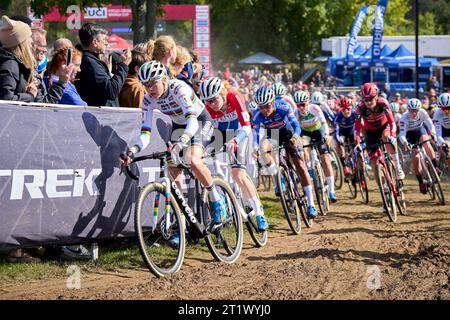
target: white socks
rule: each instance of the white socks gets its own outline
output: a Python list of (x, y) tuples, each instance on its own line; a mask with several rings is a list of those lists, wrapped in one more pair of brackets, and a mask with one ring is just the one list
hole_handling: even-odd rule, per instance
[(256, 216), (264, 216), (261, 203), (258, 197), (254, 196), (253, 198), (248, 199), (248, 201), (250, 204), (255, 213)]
[(330, 193), (335, 193), (334, 184), (334, 176), (328, 176), (330, 177), (326, 177), (327, 183), (329, 187)]
[(303, 189), (307, 198), (308, 204), (310, 206), (314, 207), (314, 199), (313, 197), (312, 186), (310, 185), (306, 186), (304, 186)]
[(218, 201), (220, 200), (220, 196), (214, 184), (210, 184), (212, 185), (206, 187), (206, 188), (208, 191), (210, 198), (211, 201), (214, 202)]

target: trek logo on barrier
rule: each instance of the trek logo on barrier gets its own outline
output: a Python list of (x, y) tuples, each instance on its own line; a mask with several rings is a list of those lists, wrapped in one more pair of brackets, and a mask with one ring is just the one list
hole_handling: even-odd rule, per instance
[[(86, 188), (90, 196), (99, 196), (99, 191), (94, 180), (102, 173), (101, 169), (95, 168), (88, 171), (85, 169), (30, 169), (0, 170), (0, 196), (9, 185), (10, 191), (9, 200), (21, 200), (29, 196), (32, 199), (55, 198), (60, 198), (83, 197)], [(148, 174), (147, 182), (155, 181), (161, 171), (161, 167), (142, 167), (142, 173)], [(187, 190), (189, 183), (184, 176), (181, 182), (183, 190)], [(141, 179), (145, 179), (144, 175)]]
[(45, 196), (49, 198), (79, 197), (83, 196), (84, 189), (86, 188), (90, 195), (94, 196), (98, 195), (98, 190), (94, 182), (95, 178), (101, 173), (101, 169), (93, 169), (86, 175), (86, 169), (50, 169), (46, 170), (36, 169), (25, 170), (21, 169), (17, 170), (0, 170), (0, 185), (4, 185), (4, 180), (10, 178), (11, 183), (10, 194), (10, 200), (20, 200), (24, 198), (25, 188), (32, 199), (43, 199)]

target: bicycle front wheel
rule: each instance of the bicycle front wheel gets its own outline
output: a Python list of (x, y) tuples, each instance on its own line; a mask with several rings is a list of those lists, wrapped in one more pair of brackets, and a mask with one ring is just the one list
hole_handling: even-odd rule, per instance
[[(268, 240), (267, 230), (261, 231), (258, 229), (257, 224), (256, 216), (252, 211), (251, 206), (245, 204), (245, 202), (242, 198), (243, 207), (246, 212), (248, 216), (247, 220), (245, 224), (252, 239), (257, 247), (262, 247), (266, 245)], [(250, 183), (254, 192), (260, 203), (261, 203), (260, 199), (252, 180), (247, 174), (246, 176)]]
[(161, 183), (152, 183), (145, 186), (140, 193), (136, 204), (134, 226), (138, 241), (139, 250), (146, 266), (156, 277), (163, 277), (175, 273), (180, 269), (184, 259), (185, 249), (185, 232), (184, 221), (179, 207), (177, 203), (169, 198), (165, 188)]
[(429, 173), (431, 177), (431, 188), (433, 189), (433, 193), (437, 195), (439, 205), (445, 205), (445, 199), (443, 191), (440, 184), (440, 178), (439, 178), (435, 169), (431, 161), (427, 157), (426, 161)]
[(390, 180), (385, 169), (383, 165), (379, 164), (377, 166), (377, 176), (376, 176), (384, 208), (389, 218), (392, 222), (396, 222), (397, 218), (397, 208), (395, 202), (394, 196)]
[(335, 189), (338, 190), (342, 188), (344, 180), (343, 169), (343, 168), (342, 164), (336, 152), (333, 148), (331, 151), (331, 162), (334, 173), (335, 179)]
[(227, 215), (218, 226), (214, 225), (213, 215), (214, 211), (207, 190), (203, 188), (202, 197), (202, 220), (209, 233), (204, 239), (213, 257), (218, 261), (226, 263), (234, 263), (239, 257), (242, 250), (243, 236), (243, 228), (239, 205), (237, 199), (228, 183), (219, 178), (213, 178), (213, 184), (220, 195), (225, 201)]
[[(281, 166), (278, 171), (277, 178), (278, 189), (280, 190), (280, 198), (285, 216), (288, 222), (290, 228), (294, 234), (299, 234), (301, 231), (300, 211), (297, 200), (295, 198), (295, 194), (293, 188), (293, 182), (290, 177), (287, 170), (284, 166)], [(284, 179), (284, 189), (282, 182)]]
[(325, 181), (322, 167), (321, 167), (320, 163), (315, 163), (314, 165), (313, 172), (314, 188), (320, 212), (323, 216), (326, 216), (329, 206), (329, 202), (328, 193), (325, 185)]
[(357, 163), (356, 166), (356, 176), (358, 187), (360, 191), (364, 204), (368, 204), (369, 200), (368, 187), (368, 179), (366, 178), (365, 169), (365, 165), (364, 161), (363, 156), (359, 153), (356, 159)]

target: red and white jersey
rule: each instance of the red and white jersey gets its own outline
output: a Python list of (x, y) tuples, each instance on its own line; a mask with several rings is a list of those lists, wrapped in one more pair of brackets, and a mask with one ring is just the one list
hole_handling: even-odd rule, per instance
[(228, 91), (226, 98), (226, 110), (224, 111), (220, 110), (216, 111), (211, 108), (207, 102), (206, 107), (212, 118), (215, 128), (223, 132), (224, 131), (231, 130), (235, 131), (239, 129), (244, 129), (247, 133), (251, 131), (251, 120), (250, 115), (247, 110), (243, 96), (237, 90), (230, 88)]

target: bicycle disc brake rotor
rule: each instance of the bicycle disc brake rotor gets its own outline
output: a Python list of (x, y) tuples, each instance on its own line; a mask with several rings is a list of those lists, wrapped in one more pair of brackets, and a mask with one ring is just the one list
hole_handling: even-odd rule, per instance
[(160, 229), (161, 234), (165, 240), (168, 240), (172, 237), (173, 233), (172, 228), (169, 228), (166, 232), (166, 221), (164, 218), (161, 222)]

